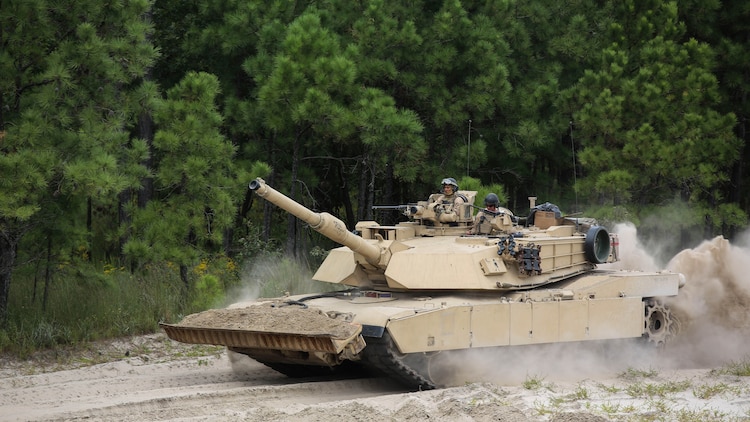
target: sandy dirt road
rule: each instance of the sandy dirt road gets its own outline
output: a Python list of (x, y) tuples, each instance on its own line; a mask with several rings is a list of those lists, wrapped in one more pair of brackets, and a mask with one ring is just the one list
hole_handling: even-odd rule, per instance
[[(175, 345), (160, 334), (123, 341), (113, 347), (119, 349), (123, 358), (116, 361), (74, 368), (82, 363), (58, 364), (48, 359), (46, 366), (35, 366), (40, 362), (28, 362), (3, 369), (0, 381), (0, 419), (11, 421), (50, 420), (117, 420), (121, 421), (168, 420), (270, 420), (278, 408), (287, 412), (326, 402), (363, 398), (403, 392), (402, 388), (384, 379), (336, 380), (317, 382), (291, 380), (254, 361), (243, 362), (242, 371), (234, 371), (224, 349)], [(135, 350), (143, 352), (136, 355)]]
[(423, 420), (506, 421), (705, 420), (750, 421), (750, 386), (747, 379), (706, 369), (654, 370), (627, 369), (619, 374), (604, 374), (598, 379), (558, 380), (556, 374), (530, 375), (524, 381), (507, 383), (481, 382), (431, 391), (410, 392), (389, 380), (380, 378), (311, 380), (289, 379), (253, 361), (245, 360), (233, 365), (225, 350), (218, 348), (182, 345), (171, 342), (162, 333), (100, 344), (87, 352), (109, 361), (88, 366), (88, 359), (61, 357), (22, 362), (4, 360), (0, 376), (0, 421), (309, 421), (419, 421)]

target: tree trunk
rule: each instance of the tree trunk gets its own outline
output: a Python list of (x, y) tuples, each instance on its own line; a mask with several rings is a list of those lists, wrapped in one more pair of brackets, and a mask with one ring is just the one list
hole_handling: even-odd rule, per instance
[[(738, 135), (743, 142), (743, 146), (740, 152), (738, 161), (735, 163), (730, 183), (728, 198), (731, 203), (736, 203), (741, 209), (746, 209), (744, 191), (744, 180), (745, 176), (744, 171), (747, 164), (750, 160), (750, 144), (747, 138), (746, 124), (747, 124), (746, 118), (742, 117), (739, 122), (737, 129)], [(734, 226), (728, 227), (724, 226), (723, 231), (729, 239), (734, 239), (737, 233), (737, 228)], [(745, 96), (743, 95), (742, 103), (745, 104)]]
[(245, 192), (245, 196), (240, 206), (239, 206), (235, 220), (235, 224), (225, 230), (224, 241), (223, 247), (226, 255), (231, 258), (233, 258), (236, 251), (232, 250), (233, 239), (236, 230), (240, 230), (241, 233), (247, 234), (247, 230), (242, 230), (245, 219), (251, 208), (254, 201), (252, 190), (246, 189)]
[(372, 205), (374, 205), (374, 198), (376, 186), (375, 185), (375, 178), (376, 172), (375, 168), (370, 168), (370, 178), (369, 183), (367, 187), (367, 199), (366, 204), (367, 210), (368, 215), (372, 215)]
[[(385, 179), (382, 186), (383, 196), (383, 204), (401, 204), (405, 202), (400, 202), (400, 198), (395, 198), (394, 185), (393, 160), (390, 156), (386, 164), (385, 175)], [(388, 213), (388, 219), (387, 224), (395, 224), (397, 220), (396, 212)]]
[(4, 326), (7, 324), (8, 314), (9, 292), (13, 267), (15, 263), (16, 253), (16, 239), (11, 235), (6, 232), (0, 233), (0, 326)]
[(179, 266), (179, 272), (180, 278), (184, 284), (186, 295), (189, 291), (188, 267), (186, 265), (182, 264), (180, 265)]
[[(132, 197), (131, 192), (128, 188), (118, 194), (118, 224), (122, 227), (124, 227), (123, 233), (119, 240), (119, 247), (120, 255), (119, 257), (122, 262), (126, 262), (126, 256), (122, 253), (125, 243), (129, 240), (130, 232), (130, 216), (126, 211), (126, 205), (130, 202)], [(130, 262), (130, 267), (131, 273), (134, 269), (134, 262)]]
[[(261, 201), (263, 208), (263, 217), (261, 235), (264, 243), (268, 244), (270, 238), (273, 208), (269, 201)], [(272, 163), (272, 168), (275, 168), (276, 161), (275, 146), (275, 132), (269, 137), (266, 149), (269, 153), (270, 163)], [(277, 172), (273, 169), (267, 181), (271, 186), (276, 186), (276, 176)]]
[[(91, 237), (92, 230), (93, 214), (92, 198), (89, 196), (87, 199), (86, 222), (86, 228), (88, 236)], [(89, 245), (90, 248), (93, 245)]]
[(359, 207), (357, 215), (359, 220), (372, 220), (372, 210), (367, 210), (367, 181), (368, 179), (367, 174), (368, 166), (367, 166), (369, 155), (364, 153), (361, 163), (361, 170), (359, 173), (358, 206)]
[[(145, 109), (138, 115), (138, 133), (140, 138), (146, 141), (149, 152), (148, 156), (141, 164), (145, 166), (149, 171), (153, 168), (153, 152), (154, 124), (153, 117), (150, 109)], [(138, 207), (142, 209), (150, 202), (153, 196), (153, 177), (144, 177), (141, 181), (141, 188), (138, 194)], [(153, 5), (146, 12), (144, 18), (148, 23), (153, 23)], [(143, 76), (144, 81), (152, 81), (152, 68), (148, 67)], [(144, 45), (150, 45), (152, 42), (152, 34), (148, 33), (145, 40), (143, 41)]]
[(342, 162), (338, 162), (337, 167), (337, 173), (339, 177), (342, 194), (342, 201), (344, 205), (346, 216), (346, 222), (348, 223), (350, 229), (353, 229), (358, 219), (354, 212), (349, 190), (347, 178), (343, 167), (344, 167)]
[(48, 238), (48, 245), (47, 249), (45, 270), (43, 295), (42, 302), (42, 312), (46, 311), (46, 307), (48, 302), (49, 292), (51, 284), (51, 263), (52, 255), (51, 257), (52, 246), (52, 242), (50, 238)]
[[(139, 132), (139, 136), (146, 141), (148, 148), (151, 153), (142, 163), (148, 170), (152, 170), (153, 164), (153, 159), (151, 158), (153, 154), (153, 141), (154, 135), (153, 124), (153, 120), (151, 115), (147, 113), (142, 113), (139, 117), (138, 126)], [(138, 207), (142, 209), (150, 202), (153, 196), (153, 177), (146, 177), (141, 180), (141, 188), (138, 194)]]
[[(293, 200), (297, 201), (296, 191), (299, 163), (299, 142), (300, 144), (299, 136), (296, 136), (293, 145), (291, 177), (291, 183), (289, 197)], [(296, 231), (297, 223), (297, 218), (288, 213), (287, 222), (287, 231), (286, 254), (289, 256), (296, 256), (297, 230)]]
[(32, 292), (32, 296), (30, 302), (31, 305), (35, 304), (37, 294), (38, 282), (39, 272), (39, 268), (41, 261), (42, 260), (37, 260), (35, 267), (33, 285)]

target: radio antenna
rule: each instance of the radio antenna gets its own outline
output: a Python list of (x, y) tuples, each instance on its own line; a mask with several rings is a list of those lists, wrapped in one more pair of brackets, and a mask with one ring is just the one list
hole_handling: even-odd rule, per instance
[(468, 121), (468, 136), (467, 153), (467, 157), (466, 174), (467, 178), (469, 175), (470, 155), (471, 135), (471, 127), (472, 121), (470, 118)]

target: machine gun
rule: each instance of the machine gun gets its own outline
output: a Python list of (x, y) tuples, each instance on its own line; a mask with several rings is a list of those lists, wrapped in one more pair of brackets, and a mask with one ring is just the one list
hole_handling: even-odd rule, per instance
[(370, 208), (373, 210), (405, 210), (414, 205), (375, 205)]
[(422, 207), (417, 204), (406, 204), (404, 205), (377, 205), (371, 206), (372, 210), (397, 210), (402, 214), (412, 220)]
[(479, 210), (485, 213), (494, 217), (506, 214), (506, 210), (504, 209), (500, 209), (496, 211), (492, 211), (480, 206), (472, 205), (472, 208)]
[(485, 214), (490, 216), (493, 220), (497, 217), (504, 218), (502, 217), (508, 216), (513, 224), (517, 224), (521, 223), (526, 220), (515, 215), (509, 210), (503, 207), (498, 207), (496, 211), (492, 211), (487, 209), (483, 207), (472, 205), (473, 208), (481, 211)]

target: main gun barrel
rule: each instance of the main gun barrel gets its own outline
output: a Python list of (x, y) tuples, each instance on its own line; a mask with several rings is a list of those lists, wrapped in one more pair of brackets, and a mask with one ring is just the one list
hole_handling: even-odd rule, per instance
[(363, 256), (370, 264), (378, 265), (381, 257), (381, 249), (376, 245), (368, 242), (363, 238), (348, 231), (345, 224), (341, 220), (326, 212), (317, 213), (307, 208), (272, 188), (267, 185), (263, 179), (257, 178), (249, 183), (249, 189), (255, 192), (259, 196), (272, 203), (310, 225), (313, 229), (332, 240), (340, 244), (348, 247), (353, 251)]

